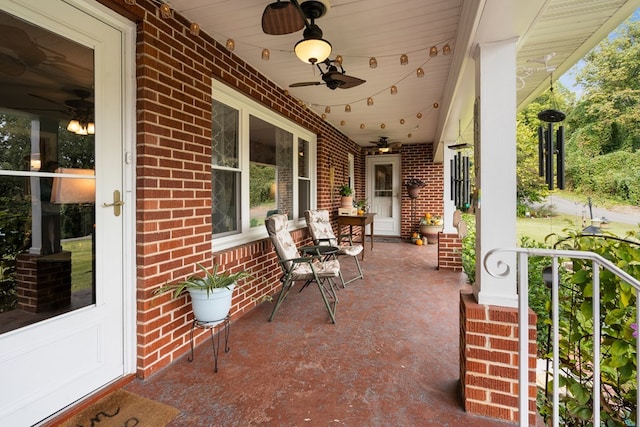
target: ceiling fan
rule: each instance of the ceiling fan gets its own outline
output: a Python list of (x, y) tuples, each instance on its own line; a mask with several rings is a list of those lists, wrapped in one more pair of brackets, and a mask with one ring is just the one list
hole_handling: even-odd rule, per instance
[(289, 85), (291, 88), (308, 86), (325, 85), (334, 91), (337, 88), (346, 89), (355, 87), (366, 82), (365, 80), (345, 74), (342, 64), (338, 64), (340, 71), (335, 64), (335, 60), (327, 59), (321, 63), (324, 64), (327, 70), (323, 70), (319, 64), (315, 64), (320, 71), (323, 82), (314, 81), (312, 82), (300, 82)]
[(370, 154), (381, 153), (387, 153), (392, 152), (393, 149), (402, 147), (402, 142), (399, 141), (395, 142), (389, 142), (387, 136), (381, 136), (378, 141), (370, 141), (369, 143), (377, 145), (375, 149), (369, 149)]
[(66, 107), (66, 112), (71, 118), (67, 128), (70, 132), (83, 135), (93, 134), (95, 130), (93, 117), (94, 115), (94, 103), (88, 100), (91, 95), (90, 91), (83, 89), (76, 89), (73, 92), (77, 98), (66, 99), (63, 104), (56, 101), (36, 94), (30, 93), (29, 95), (36, 98), (41, 99), (50, 103)]

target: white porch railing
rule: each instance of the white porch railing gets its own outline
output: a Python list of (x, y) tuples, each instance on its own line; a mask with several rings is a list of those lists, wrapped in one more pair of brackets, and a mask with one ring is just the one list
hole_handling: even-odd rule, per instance
[[(559, 319), (559, 288), (558, 259), (580, 259), (591, 260), (593, 269), (592, 282), (593, 291), (592, 300), (593, 319), (600, 319), (600, 268), (606, 269), (635, 288), (636, 304), (640, 296), (640, 281), (622, 270), (601, 256), (592, 252), (533, 248), (516, 248), (512, 249), (495, 249), (486, 254), (483, 265), (487, 272), (495, 277), (501, 277), (508, 274), (508, 266), (499, 261), (499, 252), (514, 252), (518, 254), (517, 261), (519, 324), (519, 425), (524, 426), (528, 425), (529, 407), (529, 371), (528, 324), (528, 297), (529, 293), (528, 270), (528, 257), (550, 257), (552, 264), (552, 298), (551, 298), (553, 387), (552, 394), (552, 416), (553, 426), (559, 426), (559, 335), (558, 331)], [(600, 426), (601, 393), (600, 374), (600, 333), (600, 321), (593, 321), (593, 410), (592, 421), (594, 426)], [(636, 366), (640, 366), (640, 339), (636, 339)], [(640, 421), (640, 391), (636, 403), (636, 419)], [(640, 310), (636, 310), (636, 324), (640, 326)], [(640, 390), (640, 376), (636, 375), (636, 390)]]

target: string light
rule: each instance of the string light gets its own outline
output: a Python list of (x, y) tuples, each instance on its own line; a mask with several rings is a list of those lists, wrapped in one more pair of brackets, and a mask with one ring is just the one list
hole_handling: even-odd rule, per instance
[(420, 112), (419, 111), (416, 115), (417, 118), (420, 119), (423, 117), (422, 113)]
[(326, 106), (325, 109), (325, 113), (329, 114), (330, 112), (331, 114), (331, 108), (330, 106)]
[(169, 4), (167, 3), (162, 3), (160, 7), (161, 16), (166, 19), (167, 18), (171, 18), (172, 14), (172, 10)]
[(370, 106), (374, 105), (374, 101), (372, 97), (369, 97), (367, 100), (367, 105)]
[(341, 55), (337, 55), (334, 60), (335, 64), (338, 64), (336, 65), (341, 66), (343, 62), (343, 57)]
[(385, 129), (386, 125), (383, 123), (381, 123), (380, 127), (382, 128), (380, 129)]
[(443, 46), (442, 53), (445, 55), (449, 55), (451, 53), (451, 49), (448, 43)]
[(343, 126), (346, 124), (345, 120), (341, 120), (340, 125)]
[(229, 38), (226, 42), (226, 49), (230, 51), (233, 51), (235, 48), (235, 42), (233, 39)]
[(406, 54), (402, 54), (400, 57), (400, 64), (403, 65), (407, 65), (408, 63), (408, 56)]
[(390, 94), (392, 95), (396, 95), (397, 93), (397, 87), (394, 85), (392, 85), (390, 89)]
[(193, 35), (198, 35), (200, 31), (200, 25), (197, 23), (193, 22), (190, 26), (190, 33)]
[(371, 57), (369, 60), (369, 64), (370, 68), (374, 69), (377, 68), (377, 61), (375, 57)]
[(360, 124), (360, 129), (365, 129), (365, 124), (363, 123)]
[(438, 52), (438, 50), (436, 46), (432, 46), (429, 51), (429, 55), (430, 57), (434, 57), (437, 56)]
[(439, 108), (439, 105), (436, 101), (433, 105), (434, 110), (435, 109)]
[(268, 61), (270, 58), (270, 53), (269, 49), (266, 49), (266, 48), (262, 50), (262, 52), (261, 56), (262, 60)]
[(326, 114), (323, 113), (321, 116), (321, 117), (323, 120), (326, 119)]
[(400, 124), (403, 125), (405, 124), (405, 119), (403, 118), (401, 119), (400, 120)]
[(416, 74), (418, 78), (420, 78), (424, 77), (424, 70), (420, 67), (418, 67), (416, 71)]
[(351, 107), (348, 103), (345, 107), (345, 112), (351, 112)]

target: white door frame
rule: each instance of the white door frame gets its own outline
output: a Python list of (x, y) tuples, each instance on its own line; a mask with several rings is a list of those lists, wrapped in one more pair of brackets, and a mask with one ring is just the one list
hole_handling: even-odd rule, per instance
[[(374, 223), (374, 235), (379, 236), (390, 236), (399, 237), (401, 233), (401, 156), (398, 154), (386, 154), (384, 155), (374, 155), (366, 157), (366, 188), (367, 200), (371, 207), (371, 212), (377, 212)], [(374, 198), (375, 180), (374, 167), (378, 164), (392, 164), (392, 192), (390, 204), (391, 216), (383, 215), (374, 208)]]
[[(119, 162), (116, 173), (107, 188), (96, 189), (96, 217), (106, 214), (101, 212), (103, 203), (111, 202), (111, 194), (114, 189), (121, 190), (125, 204), (120, 218), (122, 231), (121, 250), (121, 268), (112, 283), (122, 287), (116, 301), (107, 305), (101, 304), (101, 298), (108, 294), (99, 287), (95, 307), (88, 307), (42, 322), (43, 325), (59, 322), (60, 332), (56, 338), (41, 335), (44, 330), (36, 324), (6, 333), (3, 338), (6, 343), (19, 343), (23, 350), (30, 351), (25, 362), (33, 359), (32, 368), (43, 380), (43, 387), (47, 382), (47, 370), (55, 369), (57, 358), (65, 358), (65, 353), (46, 354), (28, 349), (36, 349), (54, 339), (62, 343), (76, 331), (89, 337), (92, 329), (100, 328), (98, 324), (79, 325), (74, 319), (84, 319), (86, 314), (95, 312), (97, 316), (117, 313), (121, 330), (118, 334), (119, 363), (110, 366), (106, 372), (116, 374), (102, 383), (90, 379), (84, 384), (91, 384), (91, 389), (86, 388), (86, 393), (90, 394), (123, 376), (135, 372), (136, 360), (135, 228), (135, 42), (136, 28), (134, 24), (94, 1), (88, 0), (53, 0), (45, 2), (38, 0), (0, 0), (0, 8), (36, 25), (51, 29), (65, 37), (81, 33), (84, 40), (99, 45), (101, 40), (94, 37), (90, 24), (78, 25), (78, 18), (85, 14), (101, 21), (120, 35), (117, 42), (111, 37), (114, 53), (104, 49), (102, 57), (96, 57), (96, 81), (102, 73), (101, 64), (108, 52), (111, 58), (115, 53), (121, 62), (119, 73), (107, 75), (110, 81), (119, 81), (116, 96), (120, 101), (119, 105), (109, 105), (104, 101), (98, 101), (105, 93), (96, 92), (96, 123), (113, 123), (115, 119), (121, 122), (112, 128), (116, 136), (109, 140), (116, 143), (113, 148), (105, 136), (96, 148), (96, 161), (102, 149), (102, 161), (95, 166), (108, 171), (108, 164)], [(48, 406), (38, 404), (40, 388), (32, 389), (32, 398), (8, 399), (11, 403), (4, 407), (3, 411), (9, 423), (32, 419), (36, 422), (69, 405), (82, 396), (55, 392)], [(7, 367), (13, 366), (12, 358), (20, 357), (17, 347), (10, 345), (3, 357)], [(103, 282), (108, 275), (108, 269), (98, 255), (95, 271), (101, 273)], [(18, 338), (23, 332), (38, 337), (35, 342), (21, 343)], [(107, 242), (108, 237), (102, 229), (102, 242)], [(104, 85), (98, 83), (95, 90), (105, 90)], [(75, 359), (82, 358), (85, 352), (73, 355)], [(61, 10), (72, 13), (60, 18)], [(109, 290), (109, 301), (113, 302), (113, 293)], [(83, 371), (77, 371), (77, 378), (83, 377)], [(52, 24), (54, 17), (61, 19)], [(102, 249), (102, 259), (107, 255)], [(68, 30), (75, 27), (75, 33)], [(50, 385), (42, 389), (50, 390)]]

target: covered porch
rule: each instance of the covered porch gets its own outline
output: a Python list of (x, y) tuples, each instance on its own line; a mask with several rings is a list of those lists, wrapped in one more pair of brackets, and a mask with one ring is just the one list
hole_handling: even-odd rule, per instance
[[(228, 354), (220, 351), (218, 372), (214, 374), (212, 349), (208, 337), (196, 348), (194, 361), (190, 363), (187, 354), (146, 380), (134, 380), (125, 386), (126, 390), (175, 407), (181, 412), (170, 425), (215, 425), (236, 426), (259, 425), (322, 425), (373, 426), (450, 425), (497, 426), (511, 424), (465, 413), (460, 395), (459, 340), (460, 292), (472, 292), (464, 273), (437, 270), (437, 245), (417, 246), (399, 240), (395, 243), (376, 241), (373, 252), (368, 249), (363, 265), (366, 277), (340, 289), (336, 324), (331, 324), (316, 287), (310, 287), (299, 293), (294, 288), (272, 322), (267, 322), (273, 304), (265, 302), (231, 324)], [(348, 273), (355, 268), (348, 259), (340, 263)]]

